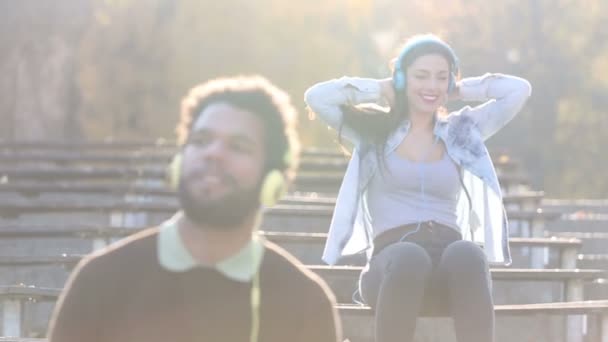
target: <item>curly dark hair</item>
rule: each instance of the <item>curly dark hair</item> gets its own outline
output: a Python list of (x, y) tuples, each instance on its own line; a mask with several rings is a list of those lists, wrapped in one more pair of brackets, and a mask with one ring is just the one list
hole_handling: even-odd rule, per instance
[[(186, 143), (193, 124), (206, 107), (212, 104), (222, 102), (253, 113), (262, 121), (266, 132), (266, 139), (265, 144), (268, 158), (266, 162), (266, 170), (278, 169), (283, 172), (289, 181), (293, 181), (299, 160), (300, 144), (296, 128), (297, 122), (297, 112), (291, 103), (289, 95), (261, 76), (239, 76), (237, 77), (215, 79), (193, 87), (182, 101), (180, 119), (176, 127), (177, 139), (180, 146)], [(290, 160), (286, 162), (285, 158), (286, 153), (290, 154)]]

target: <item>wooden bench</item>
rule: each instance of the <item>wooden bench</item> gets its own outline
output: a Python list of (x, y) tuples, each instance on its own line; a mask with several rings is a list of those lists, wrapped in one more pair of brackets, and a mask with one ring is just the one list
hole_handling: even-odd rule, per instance
[[(582, 340), (583, 335), (587, 335), (586, 341), (603, 342), (608, 342), (608, 300), (595, 301), (560, 302), (536, 304), (506, 305), (496, 305), (494, 309), (498, 321), (507, 317), (532, 317), (541, 315), (560, 316), (569, 316), (569, 326), (564, 328), (566, 337), (563, 341), (573, 342)], [(342, 319), (346, 334), (353, 341), (373, 341), (373, 311), (367, 306), (341, 304), (337, 306)], [(597, 317), (597, 328), (593, 335), (588, 328), (592, 320), (580, 320), (580, 315)], [(511, 336), (517, 341), (517, 332), (513, 331)], [(543, 338), (543, 342), (549, 341)], [(586, 321), (587, 326), (583, 325)]]
[[(106, 224), (112, 226), (144, 226), (157, 223), (159, 219), (166, 219), (179, 208), (176, 203), (131, 203), (123, 201), (102, 201), (95, 203), (91, 201), (84, 202), (72, 201), (68, 202), (46, 201), (11, 201), (1, 200), (0, 205), (0, 216), (7, 218), (14, 219), (24, 214), (59, 214), (64, 215), (68, 213), (99, 213), (103, 215), (97, 223)], [(300, 232), (306, 229), (314, 228), (319, 232), (325, 232), (330, 222), (333, 209), (327, 206), (301, 206), (279, 205), (265, 210), (262, 227), (266, 230)], [(531, 226), (535, 233), (540, 226), (539, 238), (543, 236), (542, 228), (545, 220), (555, 219), (556, 214), (537, 211), (509, 211), (508, 215), (512, 223), (517, 222)], [(530, 251), (532, 260), (535, 260), (534, 268), (542, 268), (546, 263), (549, 250), (535, 249)], [(158, 215), (156, 219), (150, 220), (148, 215)], [(63, 220), (61, 215), (54, 221)], [(48, 217), (49, 223), (53, 222)], [(141, 214), (145, 216), (137, 216)]]
[[(564, 269), (572, 269), (576, 268), (577, 255), (581, 245), (581, 241), (573, 238), (558, 238), (554, 237), (540, 238), (531, 238), (511, 237), (510, 242), (510, 248), (549, 248), (558, 250), (559, 262), (559, 268)], [(287, 232), (270, 231), (262, 233), (267, 239), (284, 247), (304, 260), (305, 254), (303, 253), (321, 255), (323, 247), (327, 237), (327, 233), (307, 233)]]
[(591, 268), (608, 269), (608, 253), (604, 254), (577, 254), (578, 265), (582, 268)]
[(176, 150), (176, 144), (174, 141), (162, 138), (151, 141), (134, 141), (107, 139), (96, 141), (66, 142), (62, 141), (0, 141), (0, 150), (5, 151), (15, 151), (38, 150), (46, 151), (53, 150), (97, 150), (114, 151), (137, 150), (146, 150), (150, 149), (156, 151), (160, 149)]
[[(26, 197), (38, 197), (42, 194), (52, 193), (59, 194), (107, 195), (126, 196), (149, 196), (175, 198), (176, 195), (174, 191), (163, 185), (150, 185), (127, 182), (102, 184), (84, 181), (82, 182), (55, 182), (51, 183), (39, 182), (14, 182), (0, 183), (0, 192), (7, 193), (17, 193)], [(327, 193), (296, 191), (290, 193), (280, 201), (281, 204), (298, 205), (323, 205), (334, 206), (336, 200), (334, 195)], [(504, 206), (512, 210), (518, 209), (527, 210), (532, 210), (537, 209), (544, 195), (544, 192), (528, 191), (527, 192), (507, 194), (503, 197)]]
[[(583, 242), (583, 246), (580, 253), (587, 254), (608, 254), (608, 232), (549, 232), (545, 232), (545, 234), (550, 234), (556, 236), (570, 238), (577, 238)], [(608, 225), (606, 230), (608, 231)]]
[(19, 267), (42, 266), (60, 266), (65, 268), (70, 271), (78, 264), (83, 257), (83, 255), (75, 255), (61, 254), (63, 255), (43, 256), (0, 256), (0, 267)]
[[(544, 196), (544, 192), (540, 191), (525, 191), (527, 192), (505, 194), (503, 197), (503, 202), (506, 208), (510, 210), (535, 210), (539, 208), (539, 205)], [(336, 197), (328, 194), (323, 194), (300, 192), (294, 192), (285, 197), (281, 202), (282, 204), (291, 205), (322, 205), (335, 206)], [(2, 190), (2, 186), (0, 184), (0, 190)]]
[[(562, 214), (545, 212), (541, 210), (507, 210), (507, 216), (511, 224), (516, 223), (527, 229), (522, 229), (522, 237), (544, 237), (544, 232), (545, 222), (557, 219)], [(286, 205), (282, 205), (267, 209), (276, 217), (289, 217), (293, 219), (303, 218), (312, 216), (319, 217), (324, 217), (327, 224), (319, 226), (325, 228), (329, 226), (329, 221), (333, 212), (333, 208), (329, 208), (325, 206)]]
[[(91, 251), (104, 247), (117, 240), (147, 228), (84, 226), (62, 226), (58, 227), (40, 226), (16, 226), (0, 227), (0, 240), (32, 238), (43, 239), (72, 238), (89, 239), (93, 240)], [(327, 237), (327, 233), (308, 233), (265, 231), (259, 233), (269, 240), (285, 248), (301, 260), (308, 262), (305, 255), (313, 254), (319, 259)], [(560, 268), (565, 269), (576, 268), (577, 252), (581, 244), (580, 240), (561, 238), (519, 238), (515, 237), (510, 239), (510, 248), (535, 247), (557, 249), (560, 257)]]
[[(9, 157), (15, 155), (24, 155), (26, 159), (27, 156), (36, 153), (40, 156), (52, 156), (58, 153), (67, 153), (83, 155), (96, 155), (100, 153), (110, 153), (114, 155), (134, 154), (139, 155), (160, 155), (164, 156), (174, 154), (177, 150), (175, 142), (162, 139), (158, 141), (142, 142), (129, 142), (125, 141), (105, 142), (101, 141), (93, 142), (74, 143), (50, 142), (0, 142), (0, 161), (4, 156)], [(336, 149), (308, 147), (303, 149), (301, 156), (303, 158), (320, 158), (327, 159), (348, 160), (349, 156), (345, 153)], [(515, 169), (520, 167), (520, 163), (503, 153), (492, 152), (493, 161), (496, 166), (500, 168), (504, 168)]]
[[(130, 227), (90, 225), (84, 224), (66, 225), (14, 225), (0, 226), (0, 240), (15, 239), (49, 239), (74, 238), (91, 240), (91, 250), (95, 250), (106, 246), (116, 240), (137, 232), (148, 227), (140, 227), (134, 228)], [(261, 231), (261, 235), (285, 248), (304, 263), (319, 263), (325, 241), (327, 237), (327, 233), (288, 232), (270, 231)], [(519, 238), (515, 237), (510, 239), (510, 245), (513, 250), (520, 250), (524, 248), (545, 248), (557, 251), (559, 262), (558, 267), (565, 269), (576, 268), (577, 257), (581, 242), (573, 238)], [(361, 265), (365, 257), (359, 258), (349, 258), (350, 264)]]
[[(91, 153), (73, 152), (51, 152), (45, 151), (33, 152), (8, 153), (0, 151), (0, 165), (3, 167), (18, 165), (20, 167), (33, 166), (53, 168), (54, 167), (76, 167), (80, 166), (99, 167), (145, 167), (166, 167), (172, 159), (174, 153), (170, 151), (148, 152), (139, 152), (118, 154), (106, 152), (102, 153), (96, 152)], [(349, 161), (343, 158), (323, 157), (309, 157), (304, 154), (299, 162), (298, 167), (299, 171), (333, 172), (344, 172)]]
[[(115, 153), (48, 152), (36, 152), (4, 153), (0, 150), (0, 163), (3, 167), (19, 165), (20, 167), (29, 166), (63, 167), (72, 166), (84, 166), (97, 167), (101, 166), (122, 167), (127, 166), (131, 167), (138, 166), (166, 166), (171, 160), (174, 154), (171, 152), (143, 152), (126, 153), (119, 155)], [(344, 172), (349, 160), (341, 157), (311, 157), (304, 154), (301, 158), (298, 167), (298, 171), (323, 172)], [(498, 164), (497, 175), (501, 176), (504, 174), (515, 174), (517, 169), (513, 166), (509, 164)]]
[[(558, 282), (564, 285), (563, 291), (561, 295), (561, 300), (568, 301), (577, 301), (584, 300), (584, 283), (605, 277), (607, 271), (586, 269), (587, 270), (577, 269), (566, 270), (558, 269), (522, 269), (500, 268), (492, 268), (491, 273), (493, 281), (522, 281), (545, 282)], [(307, 267), (321, 276), (330, 286), (336, 294), (338, 301), (345, 302), (350, 300), (358, 282), (358, 278), (363, 268), (359, 266), (338, 266), (312, 265)]]
[[(137, 167), (129, 166), (44, 166), (22, 166), (0, 167), (0, 179), (2, 183), (29, 181), (35, 181), (54, 182), (72, 180), (121, 181), (155, 181), (161, 183), (166, 179), (166, 165), (160, 166), (141, 166)], [(298, 172), (293, 185), (295, 189), (320, 192), (337, 192), (342, 181), (343, 171), (333, 171), (329, 172), (319, 171), (313, 168), (312, 170)], [(527, 185), (528, 180), (526, 176), (518, 173), (508, 173), (499, 175), (499, 181), (505, 193), (510, 193)]]
[[(524, 316), (528, 317), (540, 315), (555, 315), (566, 316), (579, 315), (598, 316), (601, 328), (595, 341), (608, 341), (608, 320), (605, 316), (608, 312), (608, 301), (579, 301), (575, 302), (508, 305), (495, 305), (495, 312), (498, 319), (510, 316)], [(5, 337), (4, 342), (14, 341), (21, 342), (30, 341), (16, 338), (28, 334), (23, 329), (25, 325), (23, 319), (24, 304), (29, 301), (56, 301), (62, 289), (50, 288), (40, 288), (25, 286), (0, 286), (0, 297), (3, 302), (3, 330), (2, 335), (15, 337)], [(373, 327), (372, 310), (366, 306), (347, 304), (340, 304), (337, 308), (344, 324), (345, 335), (355, 341), (368, 341), (373, 334)], [(581, 332), (568, 330), (568, 334), (574, 338), (569, 341), (575, 341)], [(41, 339), (35, 339), (32, 341), (41, 341)]]
[[(493, 281), (509, 281), (558, 282), (565, 285), (560, 300), (571, 301), (584, 300), (584, 282), (602, 278), (606, 276), (606, 271), (587, 269), (574, 269), (570, 270), (556, 269), (526, 269), (492, 268), (491, 273)], [(327, 282), (336, 294), (339, 301), (345, 302), (350, 300), (358, 282), (359, 275), (364, 267), (358, 266), (342, 266), (306, 265), (309, 269), (318, 274)], [(37, 266), (59, 266), (71, 271), (84, 255), (57, 255), (55, 256), (0, 256), (0, 267), (6, 267), (19, 268)]]
[[(110, 215), (110, 226), (122, 226), (125, 220), (125, 216), (134, 213), (158, 213), (169, 215), (179, 209), (177, 203), (144, 202), (119, 200), (87, 201), (82, 201), (16, 200), (1, 199), (0, 204), (0, 216), (7, 218), (16, 218), (23, 214), (74, 213), (80, 212), (99, 213), (105, 213)], [(333, 208), (323, 205), (314, 206), (310, 205), (278, 205), (264, 210), (264, 227), (273, 230), (289, 229), (293, 231), (301, 231), (301, 228), (317, 227), (321, 232), (327, 229), (333, 213)], [(542, 211), (528, 211), (516, 210), (507, 212), (510, 221), (523, 223), (532, 228), (532, 236), (524, 233), (523, 237), (544, 237), (544, 221), (556, 219), (561, 214), (553, 213), (546, 213)], [(141, 225), (149, 225), (149, 221)]]
[(48, 288), (42, 288), (38, 287), (21, 285), (7, 286), (0, 286), (0, 297), (2, 301), (3, 314), (2, 318), (3, 326), (2, 336), (20, 337), (26, 335), (23, 330), (24, 324), (24, 307), (26, 302), (55, 302), (60, 294), (60, 289)]

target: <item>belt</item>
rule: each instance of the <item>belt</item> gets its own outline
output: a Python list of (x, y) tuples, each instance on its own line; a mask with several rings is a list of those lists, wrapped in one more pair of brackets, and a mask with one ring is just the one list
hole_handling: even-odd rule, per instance
[[(374, 240), (374, 250), (372, 255), (376, 255), (378, 253), (384, 248), (391, 244), (398, 242), (404, 235), (415, 231), (418, 226), (418, 222), (413, 224), (409, 224), (392, 228), (378, 235)], [(424, 221), (420, 223), (420, 232), (425, 231), (431, 233), (446, 232), (453, 233), (456, 239), (462, 239), (461, 234), (452, 228), (438, 223), (434, 221)]]

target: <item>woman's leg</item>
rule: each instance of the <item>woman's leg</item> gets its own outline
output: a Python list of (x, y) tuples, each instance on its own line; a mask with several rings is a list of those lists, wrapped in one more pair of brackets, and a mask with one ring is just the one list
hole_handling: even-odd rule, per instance
[(424, 292), (427, 282), (432, 271), (432, 262), (426, 251), (418, 245), (410, 242), (399, 242), (386, 247), (377, 255), (373, 257), (367, 269), (362, 273), (360, 283), (360, 292), (364, 300), (375, 309), (376, 321), (376, 342), (408, 342), (413, 339), (416, 323), (424, 296)]
[(441, 279), (445, 279), (446, 288), (448, 292), (449, 304), (454, 323), (456, 335), (459, 342), (494, 342), (494, 313), (491, 289), (491, 278), (486, 257), (481, 248), (473, 243), (461, 240), (450, 244), (443, 252), (438, 269)]

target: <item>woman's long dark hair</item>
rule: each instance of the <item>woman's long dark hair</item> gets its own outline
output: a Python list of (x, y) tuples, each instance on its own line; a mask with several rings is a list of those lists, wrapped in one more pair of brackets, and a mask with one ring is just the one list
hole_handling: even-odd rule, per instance
[[(374, 146), (379, 163), (383, 165), (384, 161), (385, 143), (388, 138), (399, 125), (403, 121), (409, 118), (409, 107), (405, 90), (403, 89), (399, 91), (395, 90), (395, 102), (388, 112), (383, 111), (379, 109), (366, 107), (345, 105), (341, 106), (343, 117), (342, 124), (352, 129), (365, 142)], [(444, 44), (428, 41), (413, 47), (407, 46), (411, 41), (407, 41), (401, 51), (407, 50), (407, 53), (395, 61), (402, 64), (400, 66), (404, 73), (407, 69), (418, 57), (431, 54), (439, 54), (445, 57), (450, 68), (450, 73), (455, 72), (454, 67), (457, 63), (453, 54)], [(341, 144), (341, 126), (338, 135)], [(412, 39), (420, 38), (417, 36)]]

